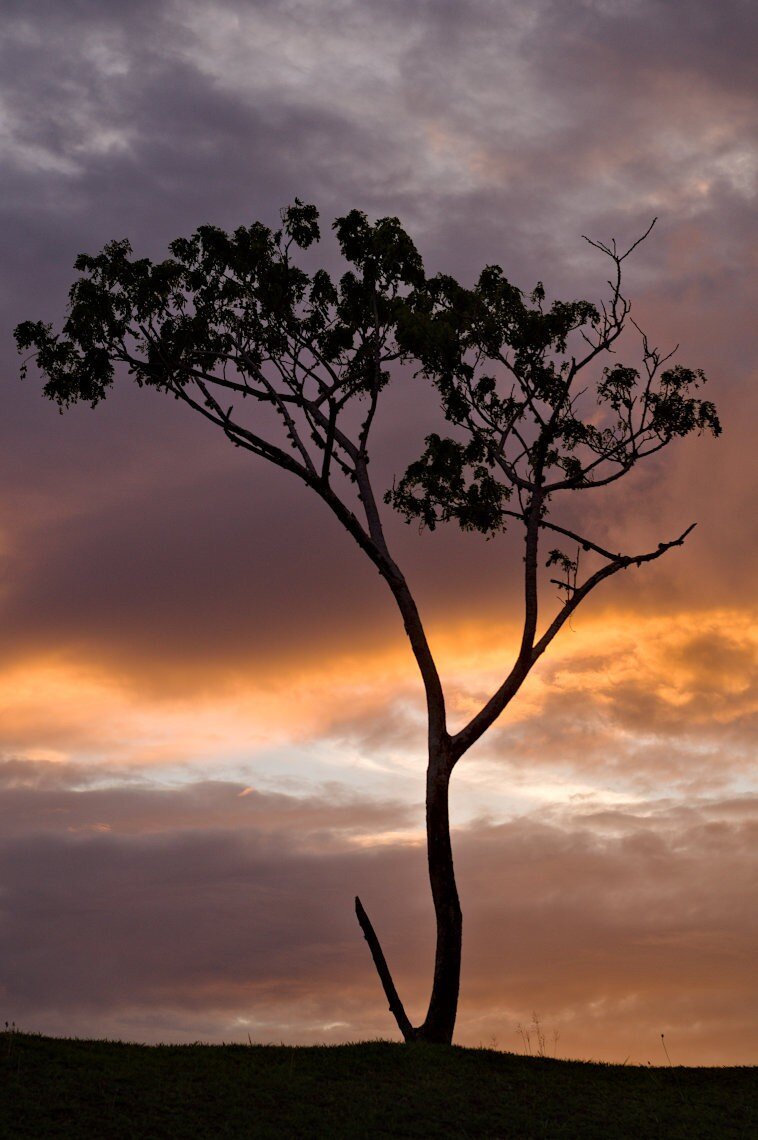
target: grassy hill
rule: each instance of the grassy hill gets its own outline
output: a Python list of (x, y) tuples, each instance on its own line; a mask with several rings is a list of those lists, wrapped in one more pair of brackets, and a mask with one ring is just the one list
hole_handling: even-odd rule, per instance
[(152, 1139), (173, 1138), (269, 1137), (274, 1138), (404, 1137), (517, 1138), (566, 1138), (693, 1140), (699, 1138), (758, 1137), (758, 1068), (649, 1068), (554, 1060), (457, 1047), (409, 1046), (380, 1042), (328, 1047), (245, 1046), (141, 1046), (113, 1042), (55, 1039), (15, 1032), (0, 1034), (0, 1137), (4, 1139), (61, 1137)]

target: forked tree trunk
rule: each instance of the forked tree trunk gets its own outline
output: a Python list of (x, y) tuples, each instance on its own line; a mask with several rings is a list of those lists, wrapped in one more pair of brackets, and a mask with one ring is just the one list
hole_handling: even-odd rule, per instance
[(426, 1018), (420, 1027), (413, 1027), (406, 1015), (376, 935), (360, 900), (356, 897), (356, 914), (370, 949), (391, 1010), (406, 1041), (421, 1041), (440, 1044), (451, 1044), (457, 1012), (460, 978), (462, 939), (462, 917), (455, 879), (450, 835), (448, 797), (450, 770), (449, 757), (443, 752), (431, 754), (427, 772), (426, 817), (428, 867), (436, 921), (436, 942), (433, 986)]

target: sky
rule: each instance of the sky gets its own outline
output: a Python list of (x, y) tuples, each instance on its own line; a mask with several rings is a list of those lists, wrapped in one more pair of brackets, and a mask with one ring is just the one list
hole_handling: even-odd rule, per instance
[[(706, 373), (725, 431), (677, 443), (606, 494), (572, 508), (598, 542), (648, 550), (698, 522), (683, 548), (601, 586), (557, 638), (506, 715), (459, 765), (451, 782), (453, 840), (464, 918), (464, 964), (456, 1042), (519, 1051), (535, 1015), (556, 1056), (662, 1065), (661, 1032), (674, 1064), (756, 1063), (756, 872), (754, 512), (756, 77), (747, 45), (757, 29), (751, 0), (531, 0), (218, 0), (69, 0), (4, 0), (0, 43), (0, 368), (5, 394), (0, 455), (0, 1017), (29, 1031), (141, 1041), (335, 1042), (397, 1035), (352, 909), (359, 893), (381, 939), (411, 1021), (422, 1021), (432, 977), (433, 928), (423, 836), (425, 726), (420, 685), (400, 621), (376, 574), (323, 506), (291, 477), (240, 451), (174, 401), (119, 383), (102, 406), (59, 411), (43, 398), (34, 368), (22, 384), (11, 329), (22, 319), (62, 322), (75, 255), (127, 236), (139, 256), (162, 257), (169, 241), (202, 225), (273, 224), (294, 197), (318, 204), (324, 223), (352, 208), (401, 218), (428, 265), (468, 282), (493, 261), (524, 290), (543, 279), (550, 297), (602, 299), (608, 268), (581, 236), (631, 243), (657, 217), (654, 231), (628, 264), (626, 288), (650, 341)], [(462, 725), (510, 669), (520, 621), (519, 551), (512, 541), (411, 528), (388, 520), (391, 546), (416, 592), (447, 687), (453, 728)], [(398, 375), (377, 423), (379, 469), (389, 482), (421, 451), (427, 406), (417, 380)], [(327, 235), (323, 263), (339, 264)]]

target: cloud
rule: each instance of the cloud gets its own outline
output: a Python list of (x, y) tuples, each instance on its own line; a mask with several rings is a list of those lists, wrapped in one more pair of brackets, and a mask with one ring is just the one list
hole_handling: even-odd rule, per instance
[[(266, 1039), (267, 1032), (287, 1040), (344, 1040), (393, 1031), (352, 912), (352, 895), (359, 892), (379, 931), (408, 1007), (421, 1017), (431, 959), (430, 910), (423, 849), (412, 842), (380, 842), (379, 832), (408, 822), (408, 811), (395, 803), (369, 804), (338, 788), (309, 799), (256, 794), (240, 797), (241, 787), (221, 782), (175, 789), (50, 787), (13, 787), (3, 809), (7, 821), (22, 813), (25, 824), (2, 832), (3, 1008), (24, 1029), (104, 1031), (145, 1039)], [(455, 843), (466, 923), (464, 978), (459, 1040), (472, 1044), (498, 1037), (503, 1047), (517, 1048), (516, 1025), (537, 1009), (569, 1054), (644, 1061), (663, 1030), (681, 1060), (748, 1061), (752, 1044), (741, 1007), (750, 992), (751, 896), (755, 801), (742, 800), (638, 804), (633, 808), (524, 817), (496, 826), (481, 820), (456, 832)]]
[[(564, 1051), (648, 1060), (643, 1043), (676, 1029), (681, 1059), (726, 1060), (747, 1044), (747, 793), (754, 712), (749, 624), (755, 542), (750, 479), (755, 363), (749, 284), (755, 273), (755, 72), (745, 48), (754, 14), (748, 2), (695, 0), (682, 14), (661, 0), (514, 3), (317, 0), (309, 5), (248, 0), (23, 4), (7, 0), (0, 53), (0, 132), (5, 187), (0, 208), (0, 327), (34, 317), (61, 322), (75, 255), (126, 234), (139, 255), (162, 257), (168, 241), (202, 223), (277, 222), (279, 208), (297, 196), (320, 203), (325, 221), (353, 206), (404, 220), (432, 270), (470, 279), (492, 261), (525, 289), (541, 278), (560, 297), (601, 296), (607, 269), (580, 236), (634, 240), (658, 212), (657, 229), (628, 265), (634, 315), (656, 344), (705, 369), (726, 430), (722, 440), (688, 440), (610, 491), (554, 503), (562, 518), (618, 549), (647, 549), (699, 522), (683, 550), (618, 579), (574, 617), (496, 731), (455, 772), (467, 929), (462, 1038), (519, 1045), (513, 1026), (536, 1010), (560, 1027)], [(102, 407), (56, 414), (33, 375), (21, 386), (13, 344), (0, 339), (5, 394), (0, 503), (2, 750), (18, 759), (3, 766), (3, 1015), (34, 1028), (149, 1036), (318, 1040), (389, 1031), (387, 1017), (349, 907), (357, 881), (408, 993), (422, 1006), (432, 949), (420, 830), (422, 697), (398, 618), (380, 582), (325, 510), (284, 475), (242, 458), (170, 401), (120, 384)], [(456, 727), (496, 688), (519, 640), (521, 537), (490, 543), (451, 532), (420, 536), (394, 519), (388, 534), (419, 599), (444, 671)], [(416, 455), (434, 414), (421, 386), (402, 375), (388, 391), (373, 469), (382, 488)], [(322, 255), (332, 270), (340, 266), (328, 240)]]
[(7, 760), (0, 762), (0, 783), (4, 796), (0, 811), (5, 836), (17, 838), (45, 833), (62, 837), (103, 833), (144, 837), (162, 832), (239, 831), (250, 828), (263, 835), (285, 832), (297, 837), (303, 849), (327, 832), (337, 841), (382, 834), (390, 827), (394, 832), (411, 822), (410, 809), (396, 802), (364, 801), (344, 786), (326, 785), (313, 801), (220, 780), (191, 780), (179, 787), (145, 779), (126, 769), (111, 769), (106, 775), (84, 765), (65, 765), (52, 762)]
[[(234, 773), (257, 786), (310, 788), (320, 780), (352, 780), (357, 790), (419, 803), (427, 740), (422, 688), (411, 655), (398, 633), (392, 645), (372, 653), (369, 647), (309, 660), (294, 653), (277, 661), (260, 656), (203, 663), (148, 660), (140, 673), (64, 656), (24, 660), (1, 673), (0, 748), (20, 758), (89, 765), (101, 781), (111, 769), (174, 781), (184, 765), (213, 779)], [(661, 785), (704, 794), (748, 787), (755, 744), (754, 636), (749, 617), (736, 610), (662, 617), (611, 611), (573, 619), (497, 723), (458, 767), (456, 809), (466, 821), (488, 807), (499, 818), (535, 804), (587, 796), (606, 801), (654, 794)], [(472, 624), (431, 629), (446, 688), (450, 731), (457, 732), (499, 686), (517, 654), (518, 627)]]

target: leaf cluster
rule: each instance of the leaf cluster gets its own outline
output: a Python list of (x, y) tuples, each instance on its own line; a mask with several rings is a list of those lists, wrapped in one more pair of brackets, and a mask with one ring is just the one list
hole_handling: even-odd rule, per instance
[[(368, 439), (380, 396), (396, 362), (405, 362), (435, 387), (451, 434), (428, 434), (423, 451), (384, 496), (406, 519), (431, 529), (445, 521), (492, 536), (513, 517), (543, 525), (551, 498), (560, 491), (602, 486), (624, 475), (641, 459), (689, 432), (721, 432), (716, 408), (697, 394), (706, 380), (701, 370), (673, 364), (642, 336), (640, 366), (608, 359), (627, 322), (630, 306), (621, 292), (621, 264), (629, 252), (592, 242), (614, 262), (610, 299), (600, 307), (586, 300), (548, 302), (541, 282), (527, 295), (509, 281), (498, 264), (485, 267), (472, 288), (443, 273), (427, 279), (417, 248), (394, 216), (372, 223), (357, 209), (335, 220), (333, 227), (347, 269), (337, 281), (322, 268), (309, 275), (292, 258), (321, 238), (317, 208), (297, 200), (281, 213), (281, 227), (273, 231), (258, 221), (229, 233), (208, 224), (171, 243), (167, 260), (134, 259), (128, 240), (110, 242), (99, 254), (79, 256), (66, 320), (60, 333), (42, 322), (24, 322), (14, 331), (20, 351), (32, 351), (45, 378), (44, 393), (63, 407), (80, 400), (96, 405), (114, 382), (116, 365), (123, 364), (136, 382), (173, 393), (220, 426), (231, 440), (295, 472), (311, 484), (327, 487), (335, 469), (359, 485), (366, 509), (376, 512), (367, 502)], [(272, 411), (284, 439), (273, 438), (264, 409)], [(240, 409), (253, 403), (258, 413), (243, 423)], [(358, 423), (345, 412), (357, 402), (362, 406)]]
[(24, 322), (14, 331), (19, 350), (32, 350), (46, 379), (44, 394), (64, 406), (80, 400), (96, 405), (113, 382), (115, 363), (124, 362), (137, 382), (175, 391), (200, 374), (208, 380), (215, 369), (231, 363), (252, 379), (264, 363), (293, 361), (305, 348), (318, 363), (340, 367), (339, 396), (372, 390), (378, 380), (375, 368), (376, 335), (394, 327), (399, 294), (404, 286), (423, 282), (423, 268), (417, 251), (395, 217), (382, 219), (373, 226), (359, 210), (337, 220), (334, 226), (343, 255), (353, 266), (336, 284), (324, 269), (310, 276), (291, 261), (292, 248), (306, 249), (320, 237), (316, 207), (297, 202), (282, 212), (282, 228), (273, 232), (259, 221), (229, 234), (211, 224), (199, 227), (193, 235), (170, 243), (171, 258), (155, 264), (147, 259), (134, 259), (128, 240), (110, 241), (98, 255), (80, 254), (74, 266), (81, 275), (70, 290), (68, 317), (59, 335), (43, 322)]
[(721, 433), (715, 406), (695, 393), (707, 381), (702, 371), (678, 365), (663, 370), (666, 360), (642, 335), (641, 369), (617, 362), (605, 366), (595, 379), (599, 360), (614, 352), (614, 344), (625, 328), (630, 306), (621, 293), (621, 263), (627, 255), (602, 247), (613, 259), (618, 271), (609, 304), (600, 308), (586, 300), (547, 302), (541, 281), (528, 296), (508, 281), (499, 265), (486, 266), (473, 288), (466, 288), (449, 276), (440, 274), (409, 294), (397, 336), (405, 353), (418, 362), (418, 371), (436, 386), (445, 416), (456, 431), (448, 439), (429, 435), (423, 456), (411, 465), (386, 498), (406, 517), (429, 527), (454, 518), (463, 528), (495, 533), (514, 512), (505, 506), (514, 491), (518, 494), (524, 521), (530, 503), (541, 514), (555, 492), (604, 485), (622, 476), (641, 459), (690, 431)]

